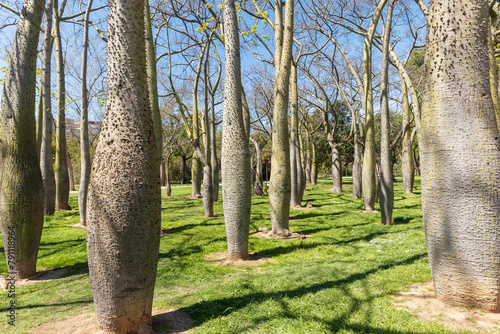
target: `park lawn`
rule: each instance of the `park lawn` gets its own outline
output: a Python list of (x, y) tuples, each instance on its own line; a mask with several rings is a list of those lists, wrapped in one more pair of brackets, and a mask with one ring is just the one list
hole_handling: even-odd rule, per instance
[[(205, 261), (205, 255), (225, 251), (226, 245), (223, 217), (203, 218), (202, 200), (184, 199), (192, 192), (189, 187), (172, 188), (172, 198), (167, 199), (162, 193), (162, 228), (169, 232), (161, 240), (154, 304), (155, 309), (179, 309), (189, 314), (195, 321), (194, 333), (453, 333), (440, 325), (426, 322), (405, 311), (397, 310), (391, 303), (392, 295), (411, 283), (427, 281), (431, 279), (425, 244), (420, 201), (420, 179), (417, 178), (415, 195), (403, 195), (401, 179), (395, 184), (394, 226), (376, 224), (380, 219), (380, 213), (363, 213), (363, 202), (353, 198), (351, 179), (344, 179), (344, 193), (331, 194), (331, 181), (322, 180), (319, 185), (307, 187), (305, 200), (316, 208), (308, 210), (291, 210), (291, 231), (313, 236), (307, 239), (283, 240), (259, 239), (252, 235), (261, 225), (270, 228), (268, 197), (253, 197), (249, 245), (251, 252), (257, 252), (270, 257), (272, 261), (256, 267), (238, 267), (216, 266)], [(15, 330), (6, 323), (8, 300), (5, 291), (0, 319), (0, 333), (26, 333), (39, 324), (94, 311), (86, 256), (85, 229), (70, 227), (79, 222), (78, 210), (73, 210), (46, 217), (39, 255), (38, 270), (67, 268), (64, 278), (17, 288), (17, 320)], [(7, 270), (3, 254), (0, 258), (0, 273), (5, 274)], [(70, 205), (77, 208), (77, 194), (71, 194)], [(215, 206), (215, 212), (222, 215), (222, 204), (220, 200)]]

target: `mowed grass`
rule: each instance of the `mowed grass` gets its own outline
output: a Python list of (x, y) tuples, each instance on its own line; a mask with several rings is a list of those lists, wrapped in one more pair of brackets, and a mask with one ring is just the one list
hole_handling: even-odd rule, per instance
[[(178, 309), (188, 313), (195, 321), (194, 333), (452, 333), (438, 324), (426, 322), (407, 312), (395, 309), (391, 302), (392, 295), (411, 283), (427, 281), (431, 278), (425, 244), (420, 201), (420, 182), (417, 178), (415, 195), (403, 195), (401, 179), (395, 185), (394, 226), (379, 225), (380, 213), (363, 213), (363, 201), (353, 198), (351, 179), (344, 179), (344, 193), (331, 194), (331, 181), (320, 181), (319, 185), (307, 187), (305, 199), (316, 208), (308, 210), (291, 210), (290, 227), (292, 231), (313, 236), (307, 239), (279, 240), (259, 239), (252, 235), (260, 226), (271, 227), (267, 197), (252, 197), (250, 252), (258, 252), (270, 257), (274, 261), (255, 267), (237, 267), (216, 266), (205, 261), (205, 255), (224, 251), (227, 247), (223, 217), (207, 218), (203, 216), (202, 200), (185, 199), (192, 189), (186, 187), (172, 188), (172, 198), (167, 199), (163, 192), (162, 217), (162, 228), (170, 230), (161, 240), (154, 304), (155, 309)], [(60, 279), (17, 288), (17, 320), (15, 329), (7, 324), (8, 295), (3, 291), (0, 333), (27, 333), (41, 323), (64, 319), (94, 310), (87, 264), (85, 230), (70, 226), (79, 222), (78, 210), (57, 213), (52, 217), (46, 217), (39, 255), (38, 266), (39, 270), (68, 268), (66, 275)], [(1, 274), (7, 273), (4, 255), (0, 259)], [(215, 213), (223, 214), (222, 204), (220, 200), (215, 206)], [(77, 208), (77, 195), (72, 193), (70, 205)]]

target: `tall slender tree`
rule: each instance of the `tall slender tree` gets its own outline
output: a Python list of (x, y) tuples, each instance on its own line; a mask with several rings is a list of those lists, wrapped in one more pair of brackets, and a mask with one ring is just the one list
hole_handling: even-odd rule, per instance
[(364, 81), (363, 80), (364, 92), (363, 107), (365, 114), (365, 141), (362, 170), (362, 189), (365, 207), (365, 211), (374, 211), (374, 207), (377, 189), (376, 188), (376, 176), (375, 135), (373, 100), (372, 75), (372, 45), (377, 25), (387, 0), (380, 0), (375, 10), (371, 23), (365, 36), (363, 54), (363, 59)]
[(79, 191), (78, 196), (78, 200), (80, 215), (80, 223), (82, 226), (86, 226), (87, 215), (86, 211), (87, 205), (88, 187), (90, 175), (91, 165), (88, 120), (88, 100), (87, 77), (87, 70), (88, 48), (89, 39), (88, 34), (90, 12), (93, 4), (93, 0), (89, 0), (84, 19), (84, 33), (82, 53), (81, 81), (81, 103), (80, 136), (81, 162), (81, 170)]
[(54, 27), (54, 31), (56, 50), (57, 76), (57, 110), (56, 133), (55, 171), (56, 191), (56, 206), (57, 210), (68, 210), (72, 208), (69, 205), (69, 190), (70, 192), (66, 152), (66, 122), (65, 118), (66, 106), (66, 99), (65, 80), (64, 61), (61, 34), (60, 29), (61, 17), (65, 4), (64, 4), (59, 12), (59, 0), (53, 0)]
[[(288, 111), (290, 75), (292, 56), (294, 22), (294, 0), (288, 0), (284, 3), (280, 0), (275, 0), (275, 91), (272, 138), (271, 175), (269, 194), (270, 212), (273, 234), (286, 236), (290, 235), (289, 226), (290, 198), (291, 189), (290, 180), (290, 147), (288, 130)], [(282, 11), (283, 13), (283, 4), (285, 4), (285, 18), (283, 23)]]
[(381, 223), (387, 225), (392, 224), (392, 216), (394, 204), (394, 190), (391, 158), (390, 135), (390, 122), (388, 98), (388, 92), (389, 86), (388, 77), (389, 51), (392, 17), (395, 4), (395, 0), (389, 0), (388, 5), (386, 22), (383, 35), (382, 69), (381, 78), (381, 98), (380, 102), (381, 114), (381, 169), (379, 199), (380, 197)]
[(145, 44), (144, 0), (113, 0), (109, 2), (108, 41), (108, 69), (106, 111), (94, 158), (89, 187), (87, 219), (87, 246), (91, 283), (100, 331), (107, 333), (152, 333), (151, 322), (152, 304), (159, 250), (161, 200), (158, 155), (148, 89)]
[(52, 144), (53, 122), (51, 100), (51, 63), (53, 44), (52, 34), (47, 32), (52, 32), (53, 0), (47, 0), (44, 44), (43, 70), (42, 79), (42, 93), (40, 98), (42, 106), (42, 131), (40, 157), (40, 164), (44, 186), (44, 203), (44, 211), (46, 215), (50, 215), (54, 214), (55, 210), (56, 188), (53, 161)]
[(251, 202), (250, 155), (242, 108), (240, 48), (238, 22), (234, 0), (223, 0), (223, 6), (226, 60), (225, 65), (224, 96), (223, 131), (222, 144), (222, 159), (221, 163), (223, 188), (222, 187), (224, 217), (228, 246), (228, 258), (232, 260), (248, 260), (248, 241), (250, 218)]
[(35, 108), (36, 72), (37, 49), (44, 6), (44, 0), (26, 0), (20, 16), (4, 83), (0, 111), (0, 227), (9, 273), (20, 278), (25, 278), (36, 274), (36, 263), (43, 225), (44, 192), (35, 133), (36, 133)]
[(475, 307), (500, 312), (500, 245), (498, 241), (500, 234), (500, 163), (500, 139), (490, 87), (488, 36), (489, 32), (489, 2), (484, 0), (432, 0), (427, 13), (428, 21), (425, 63), (427, 89), (424, 93), (419, 143), (422, 171), (422, 206), (428, 254), (437, 298), (447, 303)]

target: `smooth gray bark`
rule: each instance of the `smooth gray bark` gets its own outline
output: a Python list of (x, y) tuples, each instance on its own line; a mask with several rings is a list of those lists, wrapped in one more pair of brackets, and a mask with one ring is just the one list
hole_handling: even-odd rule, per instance
[(92, 7), (93, 0), (89, 0), (84, 19), (84, 33), (82, 55), (81, 80), (81, 103), (80, 136), (81, 164), (80, 183), (78, 196), (78, 200), (80, 215), (80, 223), (82, 226), (86, 226), (87, 213), (87, 205), (88, 187), (91, 167), (90, 148), (88, 122), (88, 100), (87, 77), (88, 46), (89, 40), (88, 33), (90, 12)]
[(381, 223), (385, 225), (391, 225), (394, 205), (394, 190), (391, 158), (390, 135), (390, 121), (388, 99), (388, 91), (389, 87), (388, 76), (389, 54), (389, 48), (393, 10), (395, 4), (395, 0), (389, 0), (388, 5), (386, 23), (383, 36), (383, 47), (381, 77), (381, 100), (380, 104), (381, 112), (381, 163), (380, 186), (379, 196), (380, 200)]
[(61, 39), (59, 9), (58, 0), (53, 0), (54, 28), (54, 33), (56, 49), (57, 79), (57, 109), (56, 132), (56, 142), (55, 165), (54, 169), (55, 173), (56, 191), (56, 208), (58, 211), (63, 210), (70, 210), (69, 201), (69, 190), (70, 192), (68, 170), (66, 154), (67, 147), (66, 136), (66, 131), (65, 110), (66, 104), (65, 81), (64, 59)]

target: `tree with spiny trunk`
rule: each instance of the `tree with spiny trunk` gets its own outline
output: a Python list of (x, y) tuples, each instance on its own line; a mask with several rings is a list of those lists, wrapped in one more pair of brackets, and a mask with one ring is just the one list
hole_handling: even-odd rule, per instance
[[(52, 140), (53, 126), (53, 122), (51, 102), (51, 63), (53, 44), (51, 33), (45, 33), (44, 40), (44, 48), (43, 67), (41, 96), (40, 98), (42, 106), (42, 133), (41, 138), (40, 161), (41, 172), (44, 185), (44, 209), (45, 215), (52, 215), (55, 211), (56, 187), (53, 163)], [(53, 3), (52, 0), (47, 1), (46, 15), (45, 32), (52, 32)]]
[(383, 44), (381, 78), (381, 98), (380, 102), (381, 114), (381, 152), (380, 156), (381, 162), (381, 167), (379, 193), (381, 217), (381, 223), (385, 225), (391, 225), (394, 205), (394, 190), (391, 157), (390, 134), (390, 120), (388, 98), (389, 81), (388, 80), (389, 49), (393, 9), (394, 11), (395, 0), (389, 0), (387, 8), (387, 16), (383, 36)]
[(489, 2), (484, 0), (432, 0), (429, 5), (425, 65), (427, 88), (424, 93), (419, 140), (422, 174), (422, 208), (428, 254), (437, 298), (446, 303), (480, 308), (500, 313), (500, 244), (498, 240), (500, 233), (500, 149), (500, 139), (490, 87), (488, 36), (490, 27), (488, 18)]
[(153, 333), (151, 322), (152, 304), (159, 252), (161, 203), (158, 153), (148, 89), (145, 41), (144, 0), (114, 0), (109, 3), (108, 33), (108, 70), (106, 111), (93, 162), (89, 186), (87, 218), (87, 247), (90, 277), (99, 327), (103, 333)]
[[(274, 104), (272, 138), (271, 172), (269, 193), (270, 213), (272, 225), (272, 234), (286, 236), (292, 234), (289, 230), (289, 220), (291, 189), (290, 164), (290, 144), (288, 130), (288, 113), (289, 91), (290, 76), (292, 56), (294, 22), (294, 0), (288, 0), (285, 2), (278, 0), (275, 3), (275, 73)], [(283, 23), (283, 6), (285, 3), (285, 18)]]
[(262, 154), (259, 145), (257, 141), (251, 137), (250, 136), (250, 140), (254, 145), (256, 152), (256, 164), (255, 173), (256, 171), (255, 180), (255, 189), (254, 191), (255, 195), (259, 196), (263, 196), (263, 185), (262, 164)]
[(387, 0), (380, 0), (375, 10), (371, 23), (365, 36), (363, 54), (363, 65), (364, 75), (363, 86), (364, 90), (363, 107), (365, 114), (365, 142), (362, 168), (362, 189), (364, 201), (365, 211), (370, 212), (374, 211), (375, 200), (377, 196), (376, 176), (375, 131), (373, 104), (372, 73), (372, 50), (373, 40), (377, 25)]
[(20, 279), (26, 278), (36, 273), (36, 264), (44, 220), (44, 190), (40, 167), (38, 149), (35, 136), (36, 130), (35, 110), (36, 71), (37, 49), (44, 6), (44, 0), (27, 0), (24, 5), (20, 16), (4, 83), (0, 111), (0, 227), (7, 264), (8, 272)]
[(60, 26), (61, 21), (60, 16), (64, 10), (64, 4), (59, 13), (59, 0), (53, 0), (54, 28), (54, 33), (56, 49), (57, 79), (57, 110), (56, 133), (55, 173), (56, 191), (56, 208), (58, 211), (63, 210), (70, 210), (69, 201), (69, 194), (70, 188), (66, 152), (66, 127), (65, 114), (66, 104), (65, 81), (64, 62)]
[(223, 127), (221, 164), (222, 170), (222, 188), (224, 217), (228, 247), (228, 259), (233, 260), (248, 260), (248, 242), (250, 219), (251, 201), (250, 154), (242, 107), (240, 49), (238, 22), (234, 0), (223, 0), (223, 10), (224, 20), (223, 24), (225, 36), (225, 53), (226, 57), (225, 66)]

